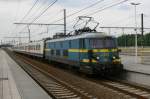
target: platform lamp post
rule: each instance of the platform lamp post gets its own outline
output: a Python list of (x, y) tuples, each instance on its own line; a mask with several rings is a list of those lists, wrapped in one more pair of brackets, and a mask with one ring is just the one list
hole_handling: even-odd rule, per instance
[(142, 3), (131, 3), (131, 6), (132, 4), (135, 8), (135, 61), (137, 64), (137, 53), (138, 49), (137, 38), (137, 11), (136, 7)]

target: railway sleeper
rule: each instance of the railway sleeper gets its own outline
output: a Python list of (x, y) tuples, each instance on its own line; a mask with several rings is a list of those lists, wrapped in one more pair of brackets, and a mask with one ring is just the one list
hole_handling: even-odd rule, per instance
[(128, 91), (136, 94), (137, 92), (141, 92), (141, 90), (137, 89), (133, 90), (130, 90)]
[(64, 89), (52, 89), (48, 88), (49, 90), (54, 91), (71, 91), (67, 89), (66, 88)]
[(122, 85), (118, 86), (113, 86), (115, 87), (124, 89), (128, 88), (132, 88), (131, 87)]
[(55, 89), (55, 88), (59, 88), (64, 89), (66, 87), (54, 85), (50, 85), (46, 87), (48, 88)]
[(61, 85), (55, 82), (51, 83), (53, 82), (47, 82), (44, 84), (48, 86), (51, 85), (56, 85), (60, 86)]
[[(48, 78), (49, 79), (46, 78), (47, 79), (42, 80), (44, 79), (39, 79), (42, 81), (48, 83), (55, 83), (52, 79)], [(45, 78), (46, 77), (44, 76), (41, 78)]]
[(67, 96), (76, 95), (73, 93), (56, 93), (58, 94), (54, 93), (55, 95), (62, 96)]
[(133, 92), (131, 91), (137, 90), (137, 89), (129, 87), (127, 88), (123, 88), (123, 90), (129, 91)]
[(55, 83), (46, 83), (45, 85), (49, 86), (54, 85), (59, 86), (63, 86), (61, 84)]
[(145, 91), (141, 92), (143, 91), (135, 93), (140, 95), (149, 94), (148, 92), (143, 92)]
[(145, 94), (141, 95), (141, 96), (150, 98), (150, 94)]
[(50, 85), (52, 86), (46, 86), (47, 88), (52, 89), (58, 88), (63, 89), (66, 87), (60, 86)]
[(56, 96), (57, 99), (61, 99), (72, 98), (76, 98), (80, 97), (76, 95), (73, 95), (69, 96)]
[(74, 98), (70, 98), (73, 99), (83, 99), (80, 97), (76, 97)]
[(47, 89), (54, 90), (68, 90), (65, 88), (58, 88), (52, 87), (54, 88), (49, 88)]
[(65, 87), (63, 86), (55, 86), (51, 85), (53, 86), (47, 86), (47, 88), (52, 89), (65, 89)]
[(68, 93), (73, 93), (70, 91), (52, 91), (52, 92), (57, 94)]

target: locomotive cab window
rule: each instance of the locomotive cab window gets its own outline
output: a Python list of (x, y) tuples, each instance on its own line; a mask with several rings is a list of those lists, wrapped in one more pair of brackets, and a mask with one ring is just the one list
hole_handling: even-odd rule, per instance
[(105, 38), (91, 39), (90, 40), (90, 44), (91, 48), (116, 48), (117, 46), (116, 39), (114, 38), (107, 37)]
[(85, 48), (85, 40), (84, 39), (80, 39), (79, 44), (81, 45), (79, 47), (81, 48)]

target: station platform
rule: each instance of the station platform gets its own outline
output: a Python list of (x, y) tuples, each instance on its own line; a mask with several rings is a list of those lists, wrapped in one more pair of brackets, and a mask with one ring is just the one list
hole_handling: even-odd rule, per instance
[(130, 71), (139, 72), (140, 73), (149, 74), (150, 76), (150, 65), (148, 64), (142, 64), (141, 62), (141, 58), (142, 57), (138, 56), (136, 61), (135, 59), (135, 56), (125, 55), (120, 55), (122, 62), (124, 66), (124, 69)]
[(24, 71), (8, 56), (6, 52), (0, 49), (0, 99), (52, 99), (36, 82)]

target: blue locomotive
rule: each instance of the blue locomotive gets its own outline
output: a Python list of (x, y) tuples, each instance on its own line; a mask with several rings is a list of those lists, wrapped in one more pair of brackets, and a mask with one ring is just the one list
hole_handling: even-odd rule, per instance
[(86, 29), (86, 31), (82, 30), (83, 31), (75, 31), (77, 32), (76, 35), (68, 36), (67, 36), (64, 34), (58, 34), (53, 37), (56, 39), (46, 40), (45, 43), (45, 50), (44, 54), (45, 59), (52, 61), (55, 61), (61, 63), (68, 64), (71, 66), (75, 67), (81, 71), (87, 74), (112, 74), (121, 72), (123, 70), (123, 66), (121, 63), (119, 55), (119, 51), (117, 47), (117, 43), (116, 38), (115, 38), (111, 36), (107, 36), (105, 33), (93, 31), (89, 29)]

